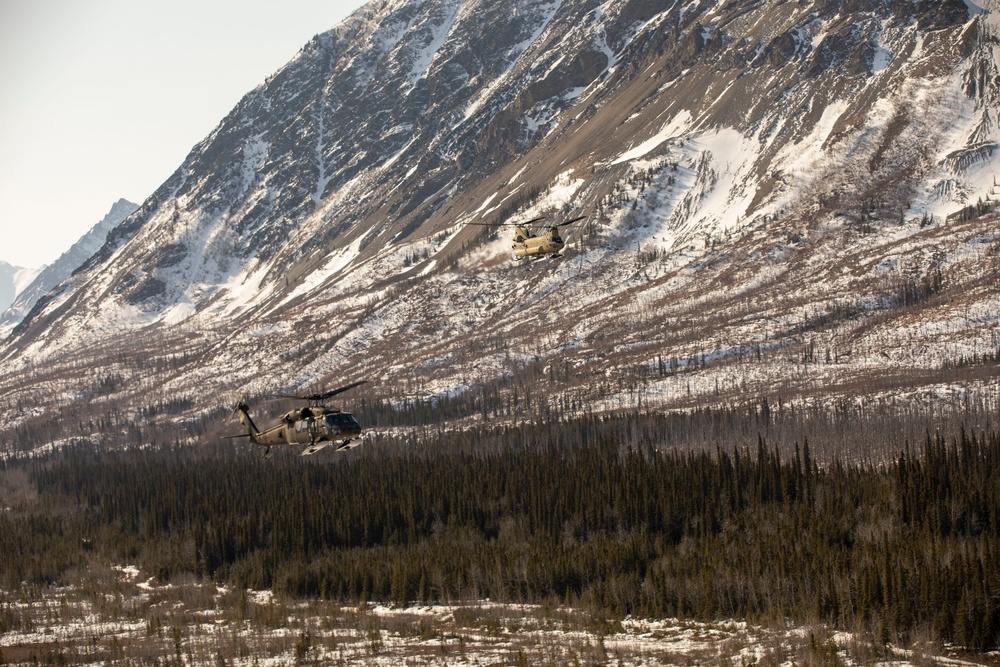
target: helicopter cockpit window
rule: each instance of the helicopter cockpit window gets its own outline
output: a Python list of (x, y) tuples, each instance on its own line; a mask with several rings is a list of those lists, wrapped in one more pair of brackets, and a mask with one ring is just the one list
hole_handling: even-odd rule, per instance
[(334, 414), (326, 414), (325, 419), (327, 425), (338, 428), (355, 427), (359, 424), (352, 415), (345, 413), (336, 413)]

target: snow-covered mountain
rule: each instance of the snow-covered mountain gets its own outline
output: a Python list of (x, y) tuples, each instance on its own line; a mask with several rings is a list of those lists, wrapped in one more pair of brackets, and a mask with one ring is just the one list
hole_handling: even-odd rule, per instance
[(76, 242), (53, 263), (31, 273), (20, 289), (16, 290), (16, 297), (9, 300), (0, 300), (0, 339), (8, 336), (15, 326), (21, 322), (38, 300), (64, 280), (70, 277), (72, 272), (103, 247), (109, 231), (119, 224), (136, 210), (139, 206), (121, 198), (111, 208), (105, 217)]
[[(940, 396), (963, 387), (996, 400), (995, 365), (981, 365), (999, 346), (1000, 229), (992, 208), (998, 165), (1000, 89), (996, 0), (696, 0), (689, 2), (634, 0), (376, 0), (305, 46), (284, 68), (246, 96), (152, 196), (109, 235), (103, 247), (36, 307), (1, 348), (0, 386), (20, 399), (141, 403), (154, 395), (182, 403), (184, 415), (202, 414), (235, 392), (264, 393), (367, 377), (374, 395), (496, 395), (498, 403), (565, 412), (656, 405), (687, 406), (767, 396), (806, 401), (821, 396)], [(562, 259), (513, 263), (507, 233), (469, 223), (544, 217), (557, 221), (581, 214)], [(51, 369), (83, 359), (98, 371), (70, 381)], [(7, 424), (32, 418), (0, 401)]]
[(31, 269), (12, 265), (7, 262), (0, 261), (0, 309), (6, 309), (34, 278), (39, 273), (41, 269)]

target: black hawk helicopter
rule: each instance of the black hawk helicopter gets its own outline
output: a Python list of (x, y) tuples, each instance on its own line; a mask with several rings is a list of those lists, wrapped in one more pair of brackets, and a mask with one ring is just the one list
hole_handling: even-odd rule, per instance
[(546, 219), (546, 217), (541, 217), (519, 223), (469, 223), (473, 225), (495, 227), (514, 226), (514, 234), (512, 245), (515, 260), (527, 258), (539, 258), (543, 256), (558, 257), (565, 244), (559, 232), (559, 228), (570, 225), (583, 219), (587, 216), (581, 216), (564, 222), (548, 226), (548, 233), (531, 234), (528, 230), (530, 225)]
[(287, 398), (308, 401), (308, 406), (287, 412), (280, 418), (280, 423), (262, 431), (257, 428), (249, 414), (249, 408), (245, 400), (238, 400), (234, 407), (234, 412), (248, 432), (244, 434), (224, 437), (230, 438), (249, 437), (254, 444), (266, 447), (263, 458), (270, 457), (272, 445), (307, 445), (301, 454), (305, 456), (313, 454), (330, 445), (336, 445), (336, 451), (351, 449), (361, 444), (361, 427), (354, 415), (320, 404), (322, 401), (366, 383), (362, 380), (324, 393), (303, 396), (293, 395), (275, 395), (275, 398)]

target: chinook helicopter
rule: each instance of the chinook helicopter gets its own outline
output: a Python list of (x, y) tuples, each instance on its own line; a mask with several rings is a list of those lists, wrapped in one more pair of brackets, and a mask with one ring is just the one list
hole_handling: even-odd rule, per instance
[(560, 223), (548, 226), (548, 233), (532, 234), (528, 231), (529, 226), (546, 219), (544, 216), (523, 222), (515, 223), (469, 223), (474, 225), (495, 227), (514, 226), (514, 234), (512, 245), (515, 260), (527, 258), (540, 258), (544, 256), (559, 257), (561, 251), (566, 245), (559, 232), (559, 228), (570, 225), (583, 219), (587, 216), (582, 216)]
[(234, 412), (247, 430), (245, 434), (224, 437), (230, 438), (249, 437), (254, 444), (266, 447), (263, 458), (268, 458), (271, 453), (271, 447), (277, 445), (307, 445), (301, 455), (311, 455), (330, 445), (336, 445), (336, 451), (350, 449), (361, 444), (361, 427), (354, 415), (319, 404), (322, 401), (366, 383), (362, 380), (324, 393), (303, 396), (293, 395), (275, 395), (276, 398), (287, 398), (308, 401), (308, 406), (286, 412), (281, 418), (280, 423), (262, 431), (257, 428), (249, 414), (248, 404), (242, 399), (235, 403)]

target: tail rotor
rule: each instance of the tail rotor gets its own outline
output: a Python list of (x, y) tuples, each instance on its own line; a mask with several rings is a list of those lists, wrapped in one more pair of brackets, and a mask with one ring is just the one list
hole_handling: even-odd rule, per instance
[[(232, 413), (232, 417), (238, 419), (247, 431), (248, 433), (236, 435), (224, 436), (224, 438), (229, 439), (247, 437), (255, 444), (260, 444), (257, 438), (259, 431), (249, 414), (249, 408), (246, 395), (241, 395), (234, 401)], [(267, 446), (263, 459), (270, 457), (270, 446)]]

